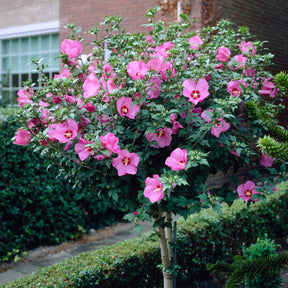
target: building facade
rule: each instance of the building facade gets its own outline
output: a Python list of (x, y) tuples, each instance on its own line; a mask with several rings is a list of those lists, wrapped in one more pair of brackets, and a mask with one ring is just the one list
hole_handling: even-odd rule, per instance
[(17, 91), (23, 87), (23, 81), (31, 80), (37, 84), (38, 74), (34, 71), (34, 67), (28, 65), (32, 57), (44, 58), (43, 63), (49, 66), (46, 71), (48, 77), (52, 77), (54, 73), (59, 72), (59, 60), (53, 60), (57, 57), (59, 49), (59, 0), (24, 0), (5, 1), (1, 0), (0, 11), (0, 51), (1, 59), (0, 63), (1, 79), (1, 95), (0, 93), (1, 106), (9, 106), (17, 104)]
[[(58, 54), (60, 44), (70, 33), (64, 26), (69, 23), (73, 23), (81, 27), (83, 31), (87, 31), (97, 23), (101, 22), (105, 16), (118, 15), (123, 16), (123, 28), (132, 33), (144, 31), (143, 23), (148, 23), (144, 15), (147, 9), (160, 5), (162, 13), (160, 17), (165, 22), (177, 21), (177, 14), (182, 13), (189, 14), (191, 19), (196, 19), (192, 28), (195, 30), (207, 25), (213, 25), (221, 18), (229, 19), (238, 26), (248, 26), (256, 39), (263, 41), (269, 40), (266, 46), (275, 56), (274, 62), (278, 65), (272, 68), (275, 73), (281, 70), (288, 70), (288, 54), (287, 50), (288, 36), (288, 0), (282, 0), (197, 0), (108, 0), (104, 1), (96, 0), (23, 0), (6, 1), (0, 0), (0, 54), (1, 58), (0, 65), (1, 85), (0, 106), (8, 106), (17, 104), (17, 91), (22, 88), (23, 81), (30, 80), (35, 82), (38, 76), (31, 66), (27, 65), (32, 57), (44, 58), (43, 63), (49, 66), (46, 70), (48, 76), (51, 77), (60, 70), (59, 62), (56, 58)], [(87, 42), (92, 39), (86, 34)]]

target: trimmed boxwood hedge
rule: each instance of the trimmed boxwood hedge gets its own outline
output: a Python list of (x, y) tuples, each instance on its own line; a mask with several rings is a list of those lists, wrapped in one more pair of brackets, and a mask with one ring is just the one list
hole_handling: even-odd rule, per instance
[[(223, 217), (221, 217), (210, 209), (204, 210), (199, 214), (193, 215), (185, 221), (181, 219), (178, 221), (177, 242), (177, 255), (178, 263), (181, 267), (177, 280), (177, 287), (185, 287), (185, 282), (197, 287), (198, 283), (208, 275), (206, 269), (206, 263), (214, 263), (219, 259), (232, 259), (233, 255), (241, 253), (243, 244), (248, 246), (266, 233), (271, 238), (284, 235), (288, 232), (288, 211), (287, 207), (288, 201), (288, 182), (278, 185), (278, 191), (267, 198), (266, 202), (257, 202), (248, 207), (241, 199), (236, 201), (230, 208), (226, 205), (222, 205)], [(124, 241), (115, 245), (104, 247), (98, 250), (85, 253), (52, 266), (40, 269), (31, 275), (16, 280), (6, 285), (6, 288), (28, 287), (32, 288), (41, 287), (98, 287), (107, 288), (116, 287), (135, 288), (133, 287), (158, 288), (162, 287), (162, 276), (161, 271), (157, 266), (160, 262), (160, 251), (157, 236), (153, 233), (148, 233), (139, 238)]]
[(52, 245), (64, 242), (72, 238), (76, 238), (91, 228), (98, 228), (114, 223), (123, 217), (123, 213), (117, 202), (101, 199), (97, 196), (97, 192), (85, 187), (81, 190), (73, 189), (63, 177), (56, 178), (56, 172), (52, 169), (46, 170), (51, 161), (40, 157), (39, 153), (35, 153), (25, 146), (14, 145), (11, 140), (17, 129), (18, 125), (15, 115), (18, 110), (0, 109), (0, 165), (1, 169), (0, 178), (0, 261), (7, 261), (28, 250), (43, 245)]

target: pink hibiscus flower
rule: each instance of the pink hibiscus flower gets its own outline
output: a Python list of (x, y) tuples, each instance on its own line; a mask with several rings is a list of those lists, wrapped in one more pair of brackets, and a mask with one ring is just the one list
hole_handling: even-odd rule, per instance
[(188, 159), (187, 156), (187, 150), (185, 149), (175, 148), (177, 149), (173, 150), (169, 157), (166, 159), (165, 164), (172, 169), (172, 170), (177, 171), (185, 169), (186, 164)]
[(262, 153), (260, 160), (260, 164), (265, 167), (267, 168), (273, 165), (273, 163), (275, 160), (276, 159), (270, 156), (265, 153)]
[(145, 184), (146, 186), (144, 190), (144, 196), (150, 200), (150, 202), (154, 203), (161, 200), (164, 196), (163, 189), (163, 185), (158, 179), (160, 178), (159, 175), (153, 175), (153, 178), (149, 177), (148, 176), (145, 180)]
[(253, 56), (257, 55), (256, 54), (256, 47), (251, 44), (253, 43), (249, 42), (243, 41), (239, 44), (239, 47), (241, 51), (242, 52), (251, 54)]
[(172, 130), (173, 134), (177, 134), (178, 133), (178, 129), (180, 129), (184, 128), (178, 121), (174, 121), (173, 124)]
[(235, 66), (233, 65), (232, 67), (232, 63), (231, 60), (228, 64), (229, 68), (232, 69), (242, 69), (240, 68), (244, 69), (245, 68), (245, 64), (247, 60), (247, 57), (244, 57), (241, 53), (240, 55), (236, 55), (232, 58), (240, 65)]
[(258, 91), (259, 95), (264, 96), (264, 95), (268, 95), (273, 98), (277, 95), (278, 91), (277, 87), (274, 84), (271, 80), (271, 78), (266, 78), (262, 84), (262, 86), (260, 90)]
[(226, 131), (229, 130), (230, 126), (230, 124), (225, 121), (223, 117), (218, 119), (216, 124), (211, 128), (211, 134), (218, 138), (221, 133)]
[(132, 99), (128, 97), (122, 97), (118, 99), (116, 103), (118, 112), (122, 118), (127, 117), (133, 120), (138, 113), (139, 111), (139, 105), (136, 104), (132, 106), (131, 107)]
[(61, 74), (56, 74), (54, 75), (54, 79), (66, 79), (68, 77), (72, 76), (72, 75), (69, 69), (68, 68), (64, 68)]
[(109, 94), (111, 94), (113, 90), (117, 89), (117, 88), (114, 82), (113, 83), (113, 79), (110, 79), (107, 81), (103, 79), (101, 79), (101, 83), (102, 89), (106, 91), (102, 98), (102, 101), (109, 104), (113, 97), (113, 96)]
[(65, 97), (63, 97), (65, 101), (69, 104), (73, 104), (77, 102), (77, 100), (75, 96), (65, 95), (63, 96)]
[(19, 103), (20, 108), (26, 104), (32, 104), (33, 102), (30, 98), (33, 96), (34, 92), (30, 87), (25, 87), (17, 92), (18, 97), (17, 100)]
[(145, 76), (149, 69), (149, 68), (145, 62), (143, 61), (133, 61), (129, 63), (127, 67), (127, 72), (129, 75), (134, 81), (142, 79), (145, 79)]
[(62, 123), (58, 123), (49, 125), (50, 130), (49, 128), (48, 134), (51, 139), (56, 139), (61, 143), (65, 143), (69, 141), (74, 139), (77, 135), (78, 131), (78, 124), (74, 120), (70, 119), (69, 120)]
[(208, 110), (204, 110), (201, 114), (202, 115), (200, 115), (202, 119), (203, 119), (208, 123), (210, 123), (212, 119), (211, 119), (213, 111), (212, 109), (206, 109)]
[(158, 147), (162, 148), (170, 145), (170, 144), (172, 140), (172, 136), (171, 136), (173, 132), (171, 128), (164, 127), (166, 128), (161, 128), (156, 131), (156, 133), (150, 132), (146, 135), (146, 140), (147, 138), (148, 142), (156, 141), (158, 145), (159, 146), (153, 145), (154, 148), (158, 148)]
[(227, 90), (229, 94), (233, 96), (234, 98), (241, 95), (242, 90), (242, 86), (241, 88), (240, 83), (245, 87), (247, 87), (247, 84), (241, 79), (242, 80), (232, 81), (228, 82), (227, 86)]
[(209, 94), (208, 89), (209, 89), (209, 85), (207, 81), (204, 79), (199, 79), (196, 84), (195, 80), (189, 79), (183, 82), (184, 89), (183, 90), (183, 95), (188, 98), (189, 101), (196, 105), (200, 102), (201, 102), (206, 98), (207, 98)]
[[(247, 181), (247, 182), (237, 187), (237, 191), (239, 196), (240, 197), (246, 202), (248, 202), (252, 196), (252, 195), (256, 194), (260, 194), (259, 192), (254, 189), (256, 187), (254, 182), (250, 181)], [(253, 199), (252, 201), (257, 201), (257, 199)]]
[(118, 152), (118, 157), (113, 159), (112, 162), (112, 166), (117, 169), (118, 173), (118, 176), (122, 176), (127, 174), (134, 175), (137, 173), (137, 168), (139, 161), (139, 156), (135, 153), (131, 153), (125, 150), (122, 150)]
[(74, 148), (76, 153), (77, 153), (81, 161), (83, 161), (89, 157), (89, 156), (94, 155), (94, 151), (93, 150), (90, 146), (85, 146), (88, 144), (93, 144), (96, 142), (86, 140), (82, 138), (79, 138), (79, 143), (75, 144)]
[(77, 57), (78, 57), (82, 50), (82, 47), (79, 41), (76, 40), (66, 39), (61, 43), (61, 52), (68, 55), (68, 57), (72, 60)]
[(146, 93), (150, 96), (146, 99), (154, 99), (158, 98), (158, 97), (160, 93), (160, 89), (162, 81), (159, 76), (153, 76), (150, 81), (149, 89), (150, 90)]
[(216, 59), (221, 62), (226, 62), (230, 57), (231, 52), (230, 52), (229, 48), (228, 48), (224, 46), (220, 46), (222, 47), (218, 48), (216, 56)]
[(168, 41), (157, 47), (155, 49), (155, 54), (151, 55), (153, 57), (157, 58), (161, 61), (163, 61), (170, 55), (169, 50), (175, 46), (175, 44), (169, 41)]
[(119, 138), (118, 138), (111, 132), (110, 131), (107, 135), (103, 136), (102, 135), (99, 137), (103, 148), (108, 150), (112, 153), (117, 153), (121, 150), (119, 145), (117, 143), (119, 142)]
[(19, 129), (17, 132), (16, 136), (15, 137), (15, 142), (14, 140), (13, 144), (21, 145), (25, 146), (23, 145), (28, 145), (28, 144), (30, 141), (32, 137), (30, 132), (23, 129)]
[(116, 76), (116, 74), (113, 70), (113, 66), (108, 63), (105, 63), (103, 66), (103, 73), (102, 75), (103, 79), (110, 79), (115, 80)]
[(97, 95), (98, 92), (100, 88), (100, 84), (96, 76), (93, 72), (88, 75), (83, 84), (84, 95), (83, 96), (84, 98), (88, 98)]
[(88, 112), (92, 113), (96, 111), (96, 108), (94, 104), (90, 103), (86, 103), (86, 104), (81, 107), (81, 108), (85, 108)]
[(248, 68), (246, 74), (246, 76), (248, 76), (252, 78), (256, 77), (255, 76), (255, 72), (256, 72), (254, 68)]
[(147, 62), (147, 66), (152, 70), (157, 71), (159, 72), (164, 70), (166, 69), (166, 65), (164, 61), (159, 58), (154, 58), (152, 59)]
[(200, 37), (198, 36), (194, 36), (189, 39), (190, 47), (193, 49), (198, 50), (200, 45), (202, 45), (204, 43)]

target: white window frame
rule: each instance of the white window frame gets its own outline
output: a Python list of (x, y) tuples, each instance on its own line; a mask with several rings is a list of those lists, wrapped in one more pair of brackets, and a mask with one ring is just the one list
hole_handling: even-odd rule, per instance
[[(0, 63), (0, 84), (1, 86), (2, 70), (2, 41), (5, 40), (9, 40), (15, 38), (19, 38), (35, 36), (41, 36), (47, 34), (59, 33), (59, 29), (60, 25), (59, 21), (50, 21), (52, 22), (47, 22), (31, 24), (27, 25), (11, 27), (7, 28), (0, 29), (0, 58), (1, 56)], [(2, 98), (2, 96), (0, 92), (0, 101)], [(60, 66), (59, 64), (59, 68), (60, 70)]]

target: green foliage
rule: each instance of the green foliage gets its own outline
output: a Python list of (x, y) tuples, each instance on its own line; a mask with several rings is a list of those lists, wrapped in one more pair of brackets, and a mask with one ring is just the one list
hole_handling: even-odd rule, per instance
[[(237, 30), (232, 28), (232, 23), (226, 20), (220, 20), (215, 27), (207, 27), (194, 33), (187, 29), (191, 24), (187, 16), (181, 15), (182, 21), (168, 25), (154, 19), (159, 8), (147, 10), (148, 23), (144, 26), (150, 28), (144, 33), (130, 34), (121, 28), (122, 17), (108, 16), (99, 24), (88, 32), (93, 34), (95, 40), (91, 43), (91, 52), (84, 62), (81, 52), (81, 42), (74, 40), (73, 44), (80, 49), (64, 50), (59, 54), (68, 75), (63, 75), (50, 81), (42, 77), (42, 88), (24, 97), (21, 113), (22, 130), (32, 139), (26, 143), (41, 151), (41, 155), (48, 155), (59, 167), (59, 172), (72, 181), (76, 180), (77, 186), (87, 183), (93, 185), (101, 197), (117, 201), (130, 212), (143, 207), (152, 218), (162, 212), (179, 214), (185, 217), (205, 207), (212, 207), (220, 212), (215, 202), (223, 201), (231, 204), (236, 195), (230, 185), (224, 185), (218, 196), (218, 190), (212, 191), (217, 199), (206, 197), (203, 204), (198, 200), (207, 189), (206, 184), (207, 177), (220, 171), (225, 173), (231, 168), (236, 172), (239, 168), (258, 164), (261, 155), (255, 147), (255, 139), (262, 137), (270, 123), (276, 124), (275, 117), (283, 107), (265, 100), (258, 92), (266, 80), (272, 77), (266, 70), (271, 62), (272, 54), (265, 54), (263, 43), (250, 41), (251, 37), (247, 28), (242, 27)], [(162, 198), (154, 204), (144, 192), (146, 181), (154, 175), (158, 175), (163, 187), (159, 190)], [(178, 168), (167, 166), (165, 161), (177, 148), (187, 152), (187, 159)], [(69, 122), (74, 123), (76, 128), (72, 137), (59, 140), (50, 135)], [(261, 105), (262, 113), (243, 119), (243, 104), (249, 100)], [(124, 166), (114, 164), (120, 160), (124, 150), (132, 154), (139, 159), (133, 169), (124, 162)], [(91, 153), (82, 159), (74, 149), (82, 145), (83, 141), (91, 141), (83, 150), (89, 147)], [(106, 137), (111, 132), (120, 148), (116, 150), (103, 143), (102, 137)], [(70, 24), (71, 38), (76, 39), (80, 30), (74, 24)], [(225, 59), (218, 59), (218, 53), (224, 46), (230, 52)], [(43, 66), (34, 59), (37, 71), (44, 75)], [(42, 119), (43, 113), (39, 107), (44, 102), (48, 117)], [(35, 125), (29, 128), (28, 123), (32, 118)], [(192, 43), (195, 36), (199, 38), (196, 46)], [(93, 107), (97, 111), (90, 112), (86, 105)], [(279, 93), (276, 100), (281, 101), (283, 94)], [(165, 140), (159, 147), (156, 140)], [(133, 109), (138, 112), (133, 115), (128, 115)], [(236, 83), (238, 88), (228, 90)], [(126, 101), (129, 107), (120, 106)], [(76, 51), (76, 55), (70, 56), (72, 50)], [(99, 121), (105, 115), (106, 121)], [(94, 87), (92, 92), (87, 86)], [(203, 116), (206, 112), (209, 120)], [(119, 173), (120, 166), (124, 172)], [(65, 148), (68, 143), (71, 149)], [(126, 112), (122, 113), (122, 107)]]
[[(275, 158), (279, 161), (286, 161), (288, 157), (288, 133), (287, 129), (279, 125), (277, 125), (278, 121), (274, 118), (276, 114), (277, 116), (280, 105), (276, 106), (272, 103), (268, 106), (264, 106), (260, 101), (247, 101), (244, 105), (245, 113), (246, 117), (251, 120), (255, 122), (260, 122), (266, 127), (266, 131), (264, 131), (265, 136), (258, 139), (258, 146), (260, 150)], [(273, 77), (278, 89), (284, 94), (282, 95), (287, 95), (288, 87), (288, 74), (285, 72), (281, 72)]]
[(259, 288), (278, 287), (282, 284), (282, 279), (280, 276), (280, 271), (288, 261), (288, 253), (278, 254), (277, 255), (276, 250), (279, 245), (276, 245), (274, 240), (268, 238), (266, 233), (264, 238), (258, 238), (256, 243), (251, 245), (243, 250), (244, 259), (240, 255), (234, 256), (234, 261), (230, 264), (226, 262), (220, 261), (213, 265), (207, 265), (213, 272), (218, 274), (223, 273), (229, 276), (225, 285), (225, 288), (235, 288), (240, 286), (245, 278), (245, 287), (250, 288)]
[[(257, 239), (257, 242), (249, 247), (244, 249), (244, 258), (250, 261), (258, 260), (261, 259), (258, 263), (254, 263), (250, 265), (250, 271), (254, 271), (249, 278), (249, 275), (244, 285), (248, 288), (259, 288), (278, 287), (282, 283), (279, 270), (278, 271), (266, 270), (263, 267), (267, 266), (268, 259), (262, 259), (269, 256), (275, 256), (277, 255), (276, 251), (277, 247), (274, 240), (269, 239), (266, 233), (265, 239)], [(257, 273), (258, 270), (262, 271), (259, 273)]]
[(279, 88), (284, 90), (287, 96), (288, 88), (288, 73), (284, 71), (281, 71), (281, 72), (274, 76), (274, 80), (277, 84)]
[[(178, 220), (177, 243), (177, 259), (181, 269), (177, 276), (177, 285), (184, 287), (190, 285), (198, 286), (200, 281), (208, 277), (208, 272), (206, 268), (207, 263), (214, 263), (218, 260), (232, 261), (234, 255), (242, 252), (243, 243), (247, 246), (256, 242), (258, 238), (266, 233), (271, 238), (278, 236), (285, 235), (288, 231), (287, 219), (288, 215), (287, 207), (288, 199), (288, 183), (283, 182), (275, 193), (267, 198), (265, 203), (257, 202), (249, 207), (241, 200), (236, 201), (230, 208), (225, 204), (223, 208), (223, 217), (209, 209), (203, 211), (190, 217), (186, 221)], [(37, 270), (34, 274), (16, 280), (6, 285), (6, 288), (17, 288), (28, 287), (32, 288), (61, 287), (101, 287), (105, 288), (116, 287), (125, 287), (130, 288), (139, 287), (140, 282), (144, 287), (155, 288), (161, 288), (161, 270), (156, 268), (159, 262), (160, 252), (158, 240), (154, 233), (148, 233), (139, 238), (133, 239), (83, 254), (50, 267)], [(288, 257), (280, 256), (279, 263), (284, 264)]]
[[(122, 215), (121, 209), (116, 202), (100, 199), (95, 191), (85, 187), (80, 190), (72, 187), (63, 177), (56, 177), (57, 171), (47, 168), (51, 161), (40, 157), (39, 152), (35, 153), (26, 147), (13, 145), (11, 141), (15, 130), (19, 125), (14, 116), (10, 116), (7, 120), (0, 122), (0, 137), (1, 141), (0, 152), (0, 164), (1, 168), (0, 181), (0, 261), (8, 261), (28, 250), (42, 245), (57, 244), (76, 238), (91, 228), (97, 228), (111, 224), (119, 219)], [(16, 111), (2, 109), (3, 115), (14, 115)]]
[(278, 160), (286, 161), (288, 158), (288, 142), (279, 142), (273, 138), (268, 135), (261, 138), (259, 139), (257, 144), (261, 151), (265, 152), (269, 155), (273, 157), (277, 157)]

